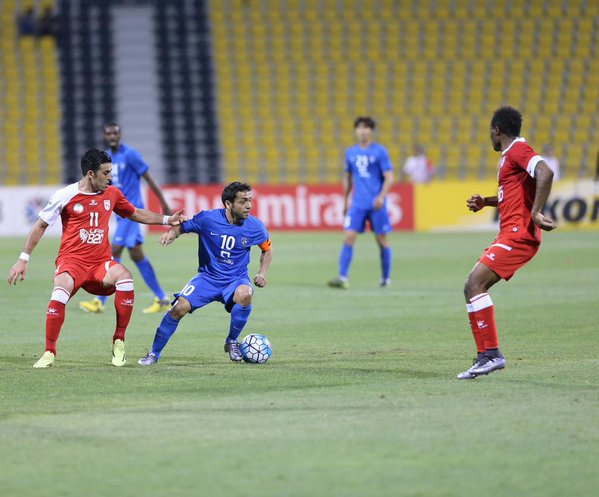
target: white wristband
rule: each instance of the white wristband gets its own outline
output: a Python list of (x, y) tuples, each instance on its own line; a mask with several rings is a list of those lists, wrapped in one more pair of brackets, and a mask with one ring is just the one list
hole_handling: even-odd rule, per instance
[(163, 217), (163, 225), (169, 225), (169, 221), (170, 217), (171, 216), (165, 215)]
[(21, 252), (19, 259), (24, 260), (22, 261), (28, 262), (30, 258), (30, 254), (24, 253), (26, 252)]

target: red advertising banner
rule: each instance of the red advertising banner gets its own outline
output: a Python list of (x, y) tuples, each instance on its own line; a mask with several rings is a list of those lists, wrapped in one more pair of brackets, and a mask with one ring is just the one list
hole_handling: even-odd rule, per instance
[[(253, 187), (253, 199), (252, 214), (262, 220), (269, 230), (330, 230), (341, 229), (343, 225), (343, 196), (341, 187), (332, 185), (284, 185), (278, 186), (258, 185)], [(221, 199), (222, 185), (168, 185), (161, 188), (169, 205), (175, 210), (184, 209), (187, 216), (191, 216), (203, 210), (219, 208), (223, 207)], [(387, 203), (390, 217), (394, 230), (414, 231), (414, 201), (413, 186), (409, 184), (395, 184), (388, 196)], [(149, 190), (148, 209), (160, 212), (160, 205), (153, 193)], [(164, 231), (162, 227), (150, 227), (150, 231)]]

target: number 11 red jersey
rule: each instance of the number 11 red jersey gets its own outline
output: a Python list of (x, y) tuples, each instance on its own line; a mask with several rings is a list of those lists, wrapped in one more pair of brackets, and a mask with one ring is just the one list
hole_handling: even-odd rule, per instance
[(70, 259), (75, 259), (86, 265), (111, 259), (111, 252), (108, 234), (110, 217), (113, 211), (119, 215), (127, 218), (135, 212), (136, 208), (127, 200), (119, 189), (113, 186), (108, 186), (103, 192), (87, 193), (79, 191), (78, 183), (74, 183), (56, 192), (45, 207), (39, 212), (39, 217), (49, 225), (53, 225), (60, 215), (62, 222), (62, 237), (57, 260), (66, 256)]

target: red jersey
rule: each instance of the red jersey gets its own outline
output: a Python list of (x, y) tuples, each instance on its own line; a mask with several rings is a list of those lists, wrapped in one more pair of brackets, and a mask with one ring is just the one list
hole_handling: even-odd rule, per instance
[(85, 264), (112, 259), (108, 234), (110, 217), (113, 211), (123, 217), (130, 217), (137, 209), (127, 200), (119, 189), (113, 186), (108, 186), (103, 192), (87, 193), (79, 191), (78, 183), (74, 183), (56, 192), (45, 207), (39, 212), (39, 217), (48, 224), (52, 225), (60, 215), (62, 222), (62, 234), (61, 243), (57, 259), (66, 256), (70, 258), (79, 260)]
[(541, 230), (532, 221), (531, 212), (536, 190), (535, 171), (536, 165), (543, 159), (526, 143), (524, 138), (516, 138), (502, 153), (502, 157), (499, 164), (498, 181), (498, 205), (500, 220), (500, 236), (540, 244), (541, 240)]

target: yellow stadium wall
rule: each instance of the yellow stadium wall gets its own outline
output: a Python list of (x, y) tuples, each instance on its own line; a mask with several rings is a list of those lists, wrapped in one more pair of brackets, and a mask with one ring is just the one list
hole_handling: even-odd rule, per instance
[[(497, 231), (496, 209), (487, 208), (477, 213), (470, 212), (466, 206), (466, 199), (476, 193), (486, 196), (494, 196), (497, 191), (497, 183), (493, 181), (467, 181), (459, 182), (448, 181), (441, 183), (434, 183), (423, 185), (416, 185), (414, 195), (415, 231), (424, 232)], [(589, 180), (582, 181), (565, 181), (554, 184), (550, 198), (547, 203), (545, 213), (556, 221), (560, 230), (599, 230), (599, 184)]]

